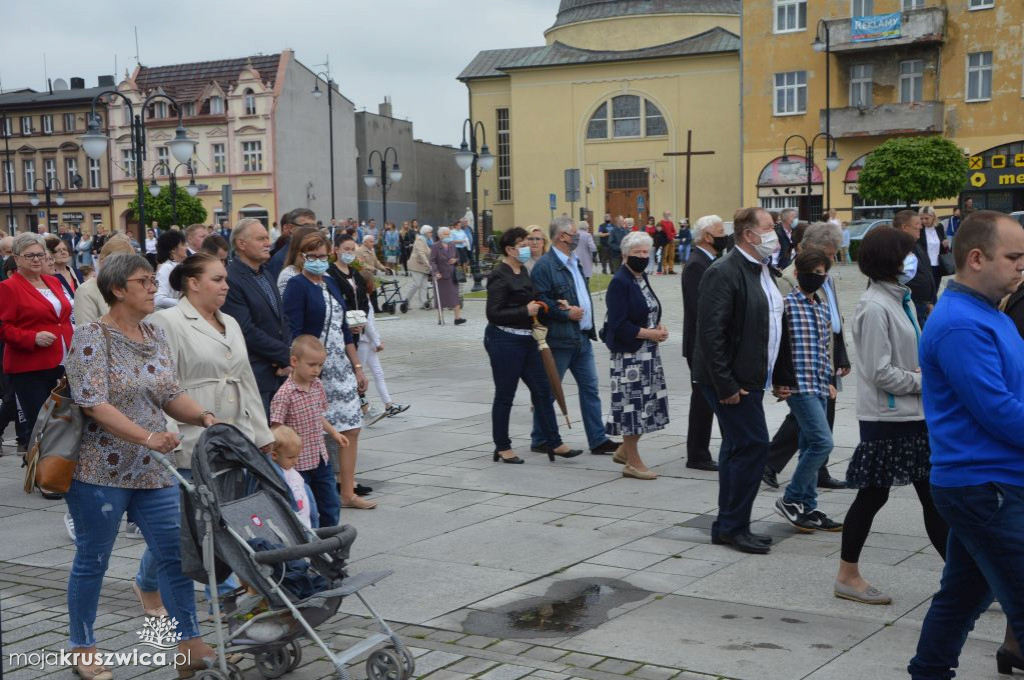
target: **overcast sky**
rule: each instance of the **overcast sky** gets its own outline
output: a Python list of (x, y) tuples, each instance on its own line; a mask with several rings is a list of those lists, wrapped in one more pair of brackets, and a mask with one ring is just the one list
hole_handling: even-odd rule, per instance
[(369, 3), (352, 0), (204, 0), (145, 1), (109, 0), (94, 2), (51, 0), (47, 2), (4, 2), (4, 36), (0, 69), (0, 83), (5, 91), (18, 87), (45, 88), (44, 57), (49, 78), (84, 77), (87, 87), (95, 87), (98, 74), (113, 74), (116, 54), (118, 83), (137, 62), (133, 26), (138, 27), (139, 57), (143, 65), (152, 66), (229, 58), (294, 49), (298, 60), (310, 67), (322, 64), (329, 55), (332, 75), (343, 94), (356, 103), (356, 109), (374, 111), (386, 95), (391, 97), (395, 117), (413, 120), (415, 137), (436, 143), (459, 145), (462, 122), (467, 114), (467, 89), (454, 79), (479, 50), (544, 44), (543, 31), (554, 22), (559, 0), (375, 0)]

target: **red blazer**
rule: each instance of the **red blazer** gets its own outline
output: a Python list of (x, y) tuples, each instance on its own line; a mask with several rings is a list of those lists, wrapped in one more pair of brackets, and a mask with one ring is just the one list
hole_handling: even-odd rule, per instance
[[(10, 277), (0, 283), (0, 341), (4, 341), (3, 371), (10, 374), (50, 369), (57, 367), (64, 358), (63, 346), (71, 346), (73, 330), (71, 322), (72, 304), (68, 299), (58, 278), (43, 274), (43, 279), (47, 286), (61, 301), (61, 314), (57, 316), (51, 303), (26, 279), (19, 272), (13, 272)], [(35, 344), (36, 333), (47, 331), (58, 337), (50, 347), (40, 347)]]

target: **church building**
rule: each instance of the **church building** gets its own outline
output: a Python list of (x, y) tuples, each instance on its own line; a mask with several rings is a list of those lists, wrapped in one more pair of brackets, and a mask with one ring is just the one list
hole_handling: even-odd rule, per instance
[[(546, 224), (554, 214), (568, 213), (579, 216), (581, 207), (599, 223), (605, 212), (643, 221), (668, 209), (676, 220), (717, 212), (728, 220), (741, 201), (740, 7), (740, 0), (561, 0), (554, 23), (545, 33), (545, 45), (489, 50), (479, 53), (458, 77), (469, 89), (470, 117), (483, 125), (487, 146), (497, 162), (479, 177), (479, 209), (493, 212), (493, 228), (499, 230), (515, 225)], [(578, 198), (567, 191), (567, 171), (578, 171)]]

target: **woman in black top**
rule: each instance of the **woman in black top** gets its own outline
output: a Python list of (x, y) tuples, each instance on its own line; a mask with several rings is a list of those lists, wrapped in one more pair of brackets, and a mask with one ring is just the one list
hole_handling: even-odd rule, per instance
[(530, 247), (525, 245), (527, 232), (519, 227), (506, 230), (499, 241), (499, 251), (505, 255), (488, 276), (486, 314), (489, 322), (486, 328), (484, 343), (489, 356), (495, 385), (495, 394), (492, 407), (492, 431), (495, 444), (494, 462), (524, 463), (513, 451), (509, 435), (509, 418), (518, 383), (521, 378), (530, 391), (534, 410), (539, 416), (545, 439), (549, 444), (548, 455), (552, 462), (556, 456), (570, 458), (581, 454), (582, 450), (574, 450), (562, 443), (554, 410), (551, 393), (536, 340), (532, 334), (532, 318), (540, 311), (536, 290), (523, 262), (530, 259)]

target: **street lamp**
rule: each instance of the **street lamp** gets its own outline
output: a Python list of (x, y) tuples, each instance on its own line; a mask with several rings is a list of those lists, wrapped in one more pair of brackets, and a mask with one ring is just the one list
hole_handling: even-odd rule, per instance
[(4, 182), (7, 186), (8, 201), (9, 209), (8, 226), (13, 235), (15, 229), (14, 206), (13, 200), (14, 184), (14, 166), (12, 156), (9, 148), (10, 128), (11, 122), (7, 115), (6, 110), (0, 114), (0, 123), (2, 127), (0, 130), (4, 136), (5, 158), (4, 164), (10, 164), (3, 166), (4, 176)]
[[(38, 206), (41, 202), (38, 193), (35, 188), (38, 183), (42, 182), (44, 187), (44, 198), (46, 209), (46, 219), (47, 229), (49, 229), (51, 222), (50, 210), (52, 201), (59, 207), (65, 205), (65, 198), (63, 194), (63, 187), (58, 178), (54, 176), (46, 179), (40, 178), (35, 179), (29, 199), (30, 204), (34, 207)], [(80, 188), (82, 185), (82, 178), (76, 172), (73, 178), (73, 184), (74, 188)], [(51, 190), (53, 184), (56, 184), (57, 190), (56, 198), (52, 200)]]
[[(826, 138), (826, 165), (828, 173), (836, 171), (839, 167), (842, 160), (836, 152), (836, 141), (829, 133), (818, 133), (809, 142), (800, 134), (791, 135), (785, 140), (781, 162), (785, 164), (790, 163), (788, 152), (788, 143), (794, 138), (799, 139), (803, 142), (805, 147), (806, 213), (801, 217), (808, 222), (812, 220), (810, 206), (812, 177), (814, 166), (814, 146), (819, 138)], [(827, 211), (831, 209), (830, 198), (825, 202)], [(831, 141), (831, 147), (828, 146)]]
[[(473, 217), (473, 255), (471, 267), (474, 282), (472, 292), (483, 290), (482, 277), (479, 267), (479, 253), (481, 237), (486, 238), (488, 234), (476, 231), (479, 224), (478, 205), (478, 180), (480, 173), (492, 170), (496, 158), (491, 154), (486, 141), (486, 132), (482, 121), (474, 122), (468, 117), (463, 124), (462, 142), (459, 150), (454, 155), (455, 161), (461, 169), (471, 171), (471, 209)], [(481, 144), (478, 152), (478, 130)], [(467, 127), (470, 135), (467, 142)]]
[[(393, 184), (399, 182), (402, 177), (402, 172), (399, 166), (397, 152), (394, 148), (389, 146), (382, 153), (377, 150), (371, 151), (367, 160), (367, 171), (363, 178), (365, 186), (369, 188), (380, 185), (382, 194), (382, 228), (387, 222), (387, 210), (386, 206), (387, 194)], [(374, 175), (373, 164), (374, 154), (380, 158), (380, 176)], [(394, 160), (391, 171), (387, 173), (387, 159), (390, 152)]]
[(139, 219), (138, 243), (145, 243), (146, 232), (144, 174), (143, 163), (146, 157), (145, 122), (145, 112), (151, 102), (158, 99), (166, 100), (177, 111), (178, 123), (173, 140), (168, 143), (171, 155), (181, 164), (188, 163), (198, 143), (190, 138), (182, 123), (182, 109), (173, 98), (160, 92), (150, 95), (143, 100), (139, 114), (136, 114), (131, 99), (118, 90), (112, 89), (94, 95), (88, 121), (87, 131), (81, 138), (81, 144), (87, 155), (94, 160), (99, 160), (107, 150), (109, 139), (100, 129), (100, 118), (96, 111), (96, 106), (99, 98), (107, 95), (119, 97), (124, 101), (129, 113), (130, 125), (131, 150), (137, 186), (137, 196)]
[[(832, 139), (834, 148), (835, 142), (831, 135), (831, 110), (830, 99), (831, 95), (830, 78), (831, 69), (830, 44), (830, 30), (826, 19), (819, 19), (816, 28), (816, 35), (812, 46), (815, 51), (824, 53), (826, 64), (826, 95), (825, 106), (826, 118), (825, 133), (828, 139)], [(831, 173), (826, 178), (826, 193), (828, 197), (826, 201), (830, 211), (831, 187)], [(828, 160), (830, 172), (838, 169), (838, 162), (834, 168)], [(820, 40), (822, 32), (824, 36), (824, 41)]]
[(335, 181), (334, 158), (333, 129), (333, 100), (332, 91), (334, 87), (334, 83), (329, 74), (329, 62), (328, 65), (328, 72), (323, 72), (317, 73), (314, 88), (311, 94), (317, 99), (321, 98), (322, 92), (319, 87), (319, 80), (322, 76), (327, 85), (327, 95), (329, 122), (329, 141), (330, 175), (331, 213), (332, 220), (335, 216)]
[(195, 181), (195, 174), (190, 160), (182, 163), (178, 163), (172, 170), (166, 161), (162, 160), (154, 166), (151, 176), (151, 182), (149, 186), (149, 192), (153, 197), (157, 197), (161, 191), (161, 187), (157, 184), (156, 177), (157, 171), (163, 168), (170, 174), (170, 187), (172, 211), (172, 223), (178, 224), (177, 203), (177, 188), (176, 173), (178, 168), (185, 166), (190, 174), (190, 181), (186, 188), (188, 195), (194, 198), (199, 192), (199, 187)]

